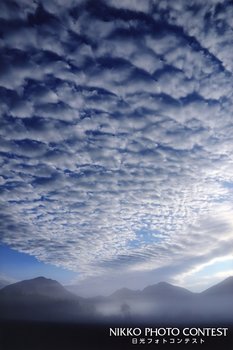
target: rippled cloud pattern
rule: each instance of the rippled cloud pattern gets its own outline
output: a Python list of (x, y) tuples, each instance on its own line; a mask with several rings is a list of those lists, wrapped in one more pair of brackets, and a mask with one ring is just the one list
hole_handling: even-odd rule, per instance
[(0, 72), (1, 125), (0, 138), (1, 164), (0, 189), (2, 198), (0, 224), (1, 228), (1, 242), (19, 251), (34, 255), (38, 260), (76, 271), (80, 278), (124, 272), (152, 271), (163, 268), (181, 274), (213, 259), (233, 254), (232, 194), (233, 190), (233, 7), (232, 1), (216, 0), (175, 1), (137, 0), (76, 1), (70, 0), (22, 0), (14, 1), (2, 0), (0, 6)]

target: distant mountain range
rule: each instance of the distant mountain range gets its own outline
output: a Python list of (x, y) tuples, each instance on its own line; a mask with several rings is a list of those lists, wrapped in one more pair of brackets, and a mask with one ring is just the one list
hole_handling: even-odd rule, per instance
[(170, 284), (166, 282), (160, 282), (156, 284), (148, 286), (141, 291), (137, 289), (137, 291), (126, 288), (119, 289), (110, 296), (112, 298), (117, 298), (119, 297), (124, 298), (135, 297), (135, 295), (140, 296), (145, 296), (149, 298), (157, 298), (161, 299), (166, 298), (186, 298), (200, 295), (211, 296), (224, 296), (231, 295), (233, 298), (233, 276), (232, 276), (219, 283), (209, 288), (202, 292), (198, 293), (194, 293), (184, 288)]
[(134, 321), (135, 320), (144, 322), (150, 320), (156, 321), (189, 322), (195, 321), (200, 322), (206, 322), (213, 319), (217, 322), (229, 322), (233, 323), (233, 277), (230, 277), (200, 293), (193, 293), (187, 289), (175, 286), (165, 282), (161, 282), (157, 284), (149, 286), (140, 291), (136, 291), (125, 288), (118, 290), (108, 297), (82, 298), (70, 292), (55, 280), (49, 279), (43, 277), (39, 277), (34, 279), (18, 282), (7, 286), (0, 290), (0, 306), (1, 312), (0, 319), (55, 321), (72, 321), (76, 322), (116, 320)]

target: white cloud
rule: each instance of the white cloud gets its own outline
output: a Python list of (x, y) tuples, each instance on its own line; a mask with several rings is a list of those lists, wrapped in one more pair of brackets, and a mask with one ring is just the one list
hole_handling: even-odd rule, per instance
[[(71, 1), (62, 9), (61, 2), (54, 1), (44, 7), (55, 19), (36, 28), (29, 26), (24, 16), (22, 28), (19, 32), (13, 30), (4, 37), (4, 59), (7, 65), (0, 81), (3, 114), (1, 151), (4, 158), (1, 177), (3, 197), (6, 203), (1, 220), (3, 231), (2, 241), (18, 250), (34, 255), (40, 260), (76, 271), (83, 277), (98, 275), (108, 276), (123, 269), (125, 274), (146, 273), (161, 271), (170, 279), (226, 254), (226, 240), (231, 254), (232, 210), (232, 103), (231, 65), (226, 54), (229, 41), (229, 17), (219, 13), (222, 21), (226, 21), (227, 30), (220, 35), (217, 30), (202, 33), (206, 14), (214, 9), (214, 4), (198, 5), (198, 15), (182, 1), (153, 3), (148, 1), (109, 2), (110, 6), (120, 9), (113, 20), (106, 9), (105, 17), (84, 5), (80, 17), (74, 18), (69, 15), (75, 4)], [(163, 16), (165, 11), (167, 20), (158, 27), (158, 15)], [(25, 31), (28, 41), (22, 45), (18, 40)], [(214, 27), (218, 24), (212, 15), (211, 20)], [(97, 29), (88, 25), (93, 20)], [(36, 16), (36, 7), (29, 10)], [(223, 47), (223, 54), (219, 55), (219, 47)], [(124, 19), (125, 12), (132, 20)]]
[(151, 1), (149, 0), (139, 1), (141, 0), (105, 0), (106, 4), (107, 4), (116, 8), (121, 9), (147, 13), (150, 11), (151, 5)]

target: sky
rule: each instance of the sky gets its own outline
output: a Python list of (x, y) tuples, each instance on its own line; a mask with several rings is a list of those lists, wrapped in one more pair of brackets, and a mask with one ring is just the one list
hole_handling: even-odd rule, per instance
[(233, 2), (226, 0), (97, 0), (2, 0), (0, 6), (0, 157), (0, 254), (0, 277), (10, 280), (19, 280), (44, 275), (66, 284), (76, 284), (81, 294), (106, 294), (120, 287), (139, 288), (161, 281), (166, 281), (196, 290), (201, 290), (233, 274), (233, 32)]

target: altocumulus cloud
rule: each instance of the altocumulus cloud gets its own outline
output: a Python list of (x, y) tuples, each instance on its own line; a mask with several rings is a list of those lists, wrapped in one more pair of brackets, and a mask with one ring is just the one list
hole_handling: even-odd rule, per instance
[(0, 7), (0, 23), (1, 73), (0, 77), (1, 119), (1, 193), (3, 201), (1, 208), (1, 241), (19, 251), (34, 255), (37, 259), (76, 271), (81, 278), (122, 271), (129, 273), (177, 268), (176, 273), (182, 273), (213, 259), (232, 254), (233, 240), (232, 202), (233, 176), (233, 88), (232, 84), (233, 62), (233, 6), (231, 1), (217, 0), (196, 1), (116, 0), (97, 1), (25, 0), (12, 1), (2, 0)]

